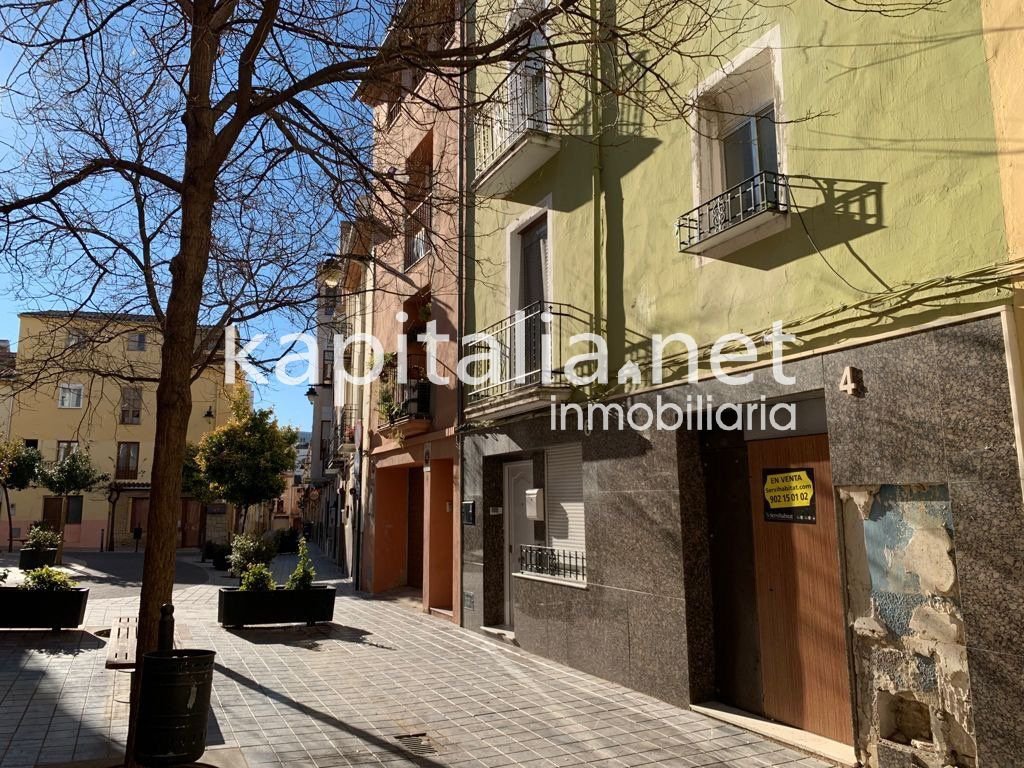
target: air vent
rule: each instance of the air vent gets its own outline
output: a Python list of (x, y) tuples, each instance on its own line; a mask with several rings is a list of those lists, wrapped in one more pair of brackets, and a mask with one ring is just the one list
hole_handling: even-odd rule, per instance
[(409, 752), (416, 755), (425, 755), (438, 754), (436, 750), (424, 732), (417, 734), (408, 734), (396, 736), (395, 739)]

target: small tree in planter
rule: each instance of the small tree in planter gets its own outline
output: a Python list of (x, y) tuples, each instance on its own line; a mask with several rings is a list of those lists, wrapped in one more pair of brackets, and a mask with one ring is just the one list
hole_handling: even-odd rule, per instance
[(65, 456), (62, 460), (41, 468), (39, 475), (41, 484), (62, 499), (58, 531), (62, 537), (58, 546), (57, 563), (62, 563), (63, 545), (63, 535), (67, 519), (68, 497), (91, 490), (110, 479), (108, 475), (100, 473), (93, 467), (88, 453), (84, 451), (76, 451)]
[(254, 564), (243, 575), (241, 581), (240, 590), (248, 592), (269, 592), (276, 589), (276, 585), (271, 572), (268, 566), (263, 564)]
[(293, 590), (307, 590), (312, 588), (316, 573), (309, 555), (307, 542), (303, 536), (298, 543), (298, 553), (299, 553), (297, 565), (286, 583), (286, 589)]
[(59, 550), (62, 536), (45, 525), (36, 524), (30, 531), (25, 544), (20, 553), (19, 560), (19, 568), (26, 571), (54, 564)]
[(9, 492), (23, 490), (36, 482), (41, 464), (41, 454), (37, 449), (27, 447), (20, 441), (0, 442), (0, 489), (2, 489), (3, 501), (6, 508), (8, 521), (8, 551), (13, 553), (13, 515), (10, 501)]

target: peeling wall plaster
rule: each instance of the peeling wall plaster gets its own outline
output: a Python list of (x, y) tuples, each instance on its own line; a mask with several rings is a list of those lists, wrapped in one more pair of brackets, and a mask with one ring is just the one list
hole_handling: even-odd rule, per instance
[[(846, 555), (849, 620), (853, 629), (859, 749), (866, 764), (879, 768), (913, 763), (933, 768), (977, 765), (962, 612), (960, 606), (949, 490), (943, 485), (883, 485), (840, 488)], [(921, 717), (929, 718), (931, 727), (921, 726)]]

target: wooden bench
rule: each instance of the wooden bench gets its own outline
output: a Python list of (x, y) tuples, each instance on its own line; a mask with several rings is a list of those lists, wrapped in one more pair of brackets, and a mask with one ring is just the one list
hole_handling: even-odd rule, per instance
[[(110, 630), (108, 645), (108, 652), (105, 664), (106, 669), (123, 670), (135, 670), (137, 666), (136, 654), (138, 633), (138, 616), (120, 616), (115, 618)], [(182, 647), (184, 640), (190, 639), (187, 624), (176, 624), (174, 635), (174, 647)]]
[(108, 652), (105, 664), (106, 669), (121, 669), (134, 670), (136, 666), (136, 655), (138, 628), (138, 618), (134, 616), (120, 616), (115, 618), (110, 630), (110, 635), (108, 643)]

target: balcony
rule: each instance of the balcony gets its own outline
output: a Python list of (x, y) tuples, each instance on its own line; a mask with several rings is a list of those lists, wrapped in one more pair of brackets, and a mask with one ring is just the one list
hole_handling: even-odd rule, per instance
[(392, 435), (400, 435), (404, 438), (428, 432), (431, 426), (431, 381), (423, 378), (411, 378), (406, 382), (397, 381), (397, 367), (389, 366), (382, 371), (379, 381), (378, 407), (379, 411), (379, 427), (381, 432)]
[(680, 252), (697, 254), (712, 258), (719, 258), (779, 231), (788, 225), (789, 196), (787, 176), (770, 171), (762, 172), (714, 197), (681, 216), (677, 224)]
[(569, 550), (560, 550), (548, 547), (529, 545), (521, 545), (519, 553), (519, 566), (520, 572), (582, 582), (586, 581), (586, 558), (584, 552)]
[(358, 413), (356, 406), (351, 405), (342, 407), (340, 420), (335, 426), (328, 447), (325, 458), (325, 474), (337, 474), (356, 451), (356, 432)]
[(468, 346), (466, 354), (477, 355), (488, 353), (490, 367), (483, 367), (479, 361), (472, 374), (479, 378), (487, 377), (482, 384), (467, 385), (467, 417), (476, 418), (487, 416), (508, 416), (548, 406), (552, 397), (562, 401), (569, 396), (569, 383), (564, 374), (564, 362), (568, 357), (569, 341), (573, 335), (592, 331), (592, 318), (570, 305), (548, 302), (535, 303), (481, 331), (489, 339)]
[(474, 184), (475, 193), (483, 197), (507, 197), (555, 155), (560, 149), (560, 138), (552, 133), (551, 119), (544, 69), (538, 68), (527, 71), (524, 65), (524, 71), (509, 76), (506, 100), (491, 103), (476, 115), (474, 122), (476, 177)]
[(429, 248), (429, 242), (432, 219), (432, 201), (428, 198), (418, 203), (408, 216), (405, 223), (405, 237), (404, 268), (408, 269), (427, 256)]

